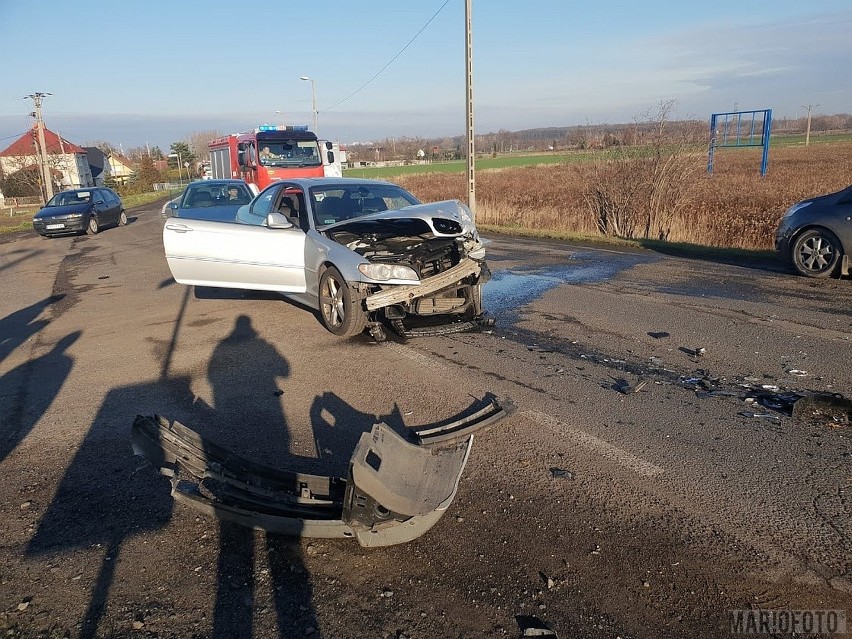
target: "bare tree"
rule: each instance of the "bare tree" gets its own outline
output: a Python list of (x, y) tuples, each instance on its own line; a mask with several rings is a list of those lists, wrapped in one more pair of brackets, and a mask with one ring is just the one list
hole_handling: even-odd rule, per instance
[(641, 122), (636, 122), (637, 130), (645, 131), (644, 144), (628, 147), (617, 147), (591, 166), (588, 185), (584, 197), (599, 229), (603, 234), (629, 238), (639, 237), (664, 240), (668, 238), (673, 220), (687, 202), (690, 194), (696, 183), (696, 174), (701, 170), (703, 153), (697, 145), (701, 135), (697, 126), (680, 126), (670, 131), (671, 117), (675, 101), (662, 101), (654, 111), (648, 111)]
[(189, 149), (195, 158), (201, 161), (209, 160), (209, 153), (208, 146), (210, 141), (223, 135), (215, 130), (208, 130), (190, 133), (187, 137)]

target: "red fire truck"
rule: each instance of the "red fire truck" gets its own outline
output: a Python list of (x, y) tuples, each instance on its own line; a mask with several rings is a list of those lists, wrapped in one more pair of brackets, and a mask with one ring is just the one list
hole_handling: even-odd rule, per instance
[(314, 132), (308, 131), (306, 126), (285, 126), (263, 125), (250, 132), (233, 134), (212, 140), (209, 145), (212, 174), (214, 179), (243, 179), (261, 190), (275, 180), (296, 177), (315, 177), (325, 175), (324, 165), (334, 165), (335, 159), (330, 143), (320, 144)]

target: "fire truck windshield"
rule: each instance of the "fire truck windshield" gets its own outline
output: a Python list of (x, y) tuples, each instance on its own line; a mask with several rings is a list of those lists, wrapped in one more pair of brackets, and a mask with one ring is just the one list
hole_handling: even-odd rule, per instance
[(310, 140), (298, 141), (294, 140), (280, 141), (259, 141), (260, 152), (258, 158), (261, 165), (269, 167), (301, 167), (320, 166), (322, 162), (318, 152), (318, 146), (316, 141)]

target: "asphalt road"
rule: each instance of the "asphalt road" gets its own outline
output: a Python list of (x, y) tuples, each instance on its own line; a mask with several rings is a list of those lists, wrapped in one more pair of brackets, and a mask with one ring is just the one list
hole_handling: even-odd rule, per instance
[[(91, 236), (45, 240), (28, 233), (0, 242), (0, 519), (0, 627), (27, 638), (43, 630), (83, 637), (514, 637), (531, 617), (550, 624), (562, 637), (728, 637), (732, 609), (852, 609), (852, 535), (849, 425), (791, 418), (789, 393), (852, 392), (852, 282), (808, 280), (774, 269), (673, 258), (654, 253), (494, 236), (488, 250), (493, 279), (485, 288), (486, 306), (497, 322), (488, 332), (375, 344), (365, 337), (342, 341), (326, 332), (312, 312), (272, 295), (179, 286), (172, 281), (161, 250), (159, 204), (131, 210), (130, 225)], [(455, 501), (443, 519), (422, 538), (402, 546), (367, 551), (351, 541), (292, 540), (213, 521), (172, 503), (167, 482), (129, 449), (129, 429), (135, 415), (156, 413), (184, 422), (246, 457), (275, 466), (344, 476), (357, 437), (379, 419), (398, 426), (432, 423), (460, 412), (489, 392), (512, 399), (519, 410), (476, 440)]]

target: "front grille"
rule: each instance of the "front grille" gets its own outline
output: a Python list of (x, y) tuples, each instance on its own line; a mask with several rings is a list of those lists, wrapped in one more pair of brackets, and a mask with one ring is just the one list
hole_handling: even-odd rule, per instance
[(419, 315), (424, 315), (443, 314), (448, 313), (465, 305), (466, 301), (465, 297), (434, 297), (417, 300), (414, 312)]

